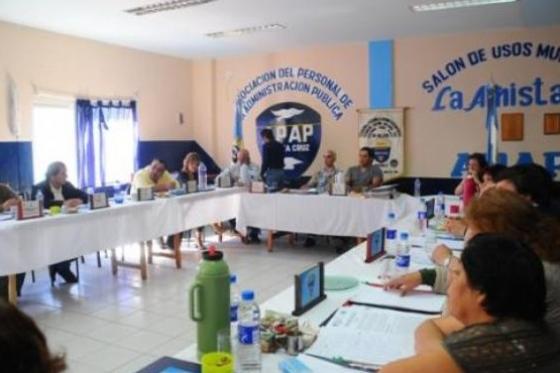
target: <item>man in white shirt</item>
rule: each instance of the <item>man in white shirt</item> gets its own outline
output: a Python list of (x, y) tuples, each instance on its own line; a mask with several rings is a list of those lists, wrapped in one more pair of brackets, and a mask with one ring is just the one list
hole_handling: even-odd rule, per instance
[(241, 149), (238, 153), (237, 158), (237, 162), (226, 168), (222, 171), (218, 178), (222, 178), (227, 174), (229, 174), (231, 178), (233, 184), (240, 186), (244, 186), (248, 185), (252, 181), (261, 181), (260, 171), (260, 167), (253, 163), (251, 163), (249, 150), (245, 149)]
[[(257, 164), (251, 163), (249, 150), (245, 149), (240, 149), (237, 155), (237, 162), (234, 164), (224, 169), (216, 179), (224, 178), (227, 173), (231, 177), (231, 181), (234, 185), (241, 186), (245, 186), (249, 185), (251, 181), (261, 181), (260, 168)], [(256, 243), (260, 242), (259, 234), (261, 229), (248, 227), (247, 232), (247, 237), (242, 237), (245, 242), (252, 243)], [(235, 219), (229, 220), (229, 222), (235, 232)], [(216, 181), (217, 185), (218, 181)]]

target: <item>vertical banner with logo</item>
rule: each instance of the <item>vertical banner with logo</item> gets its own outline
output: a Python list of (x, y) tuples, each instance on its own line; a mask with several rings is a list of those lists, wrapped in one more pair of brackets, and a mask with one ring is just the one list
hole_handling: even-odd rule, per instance
[(404, 108), (394, 108), (390, 109), (358, 109), (359, 131), (359, 147), (367, 146), (371, 148), (373, 152), (374, 163), (378, 163), (384, 173), (384, 180), (388, 180), (402, 175), (404, 171)]

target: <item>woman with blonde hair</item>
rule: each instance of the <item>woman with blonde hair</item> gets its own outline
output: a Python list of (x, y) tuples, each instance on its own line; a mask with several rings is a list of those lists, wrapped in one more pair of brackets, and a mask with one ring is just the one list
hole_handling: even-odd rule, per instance
[[(466, 242), (478, 233), (498, 233), (524, 243), (537, 254), (543, 263), (545, 272), (547, 292), (547, 309), (545, 320), (556, 335), (560, 338), (560, 222), (553, 218), (543, 215), (525, 198), (514, 192), (498, 189), (491, 189), (473, 201), (466, 211), (465, 218), (467, 229), (465, 236)], [(432, 255), (434, 262), (439, 266), (434, 269), (426, 269), (411, 273), (391, 280), (385, 285), (386, 289), (395, 289), (405, 293), (419, 285), (424, 284), (432, 286), (435, 292), (442, 293), (447, 293), (447, 268), (454, 258), (450, 249), (444, 246), (439, 246)]]

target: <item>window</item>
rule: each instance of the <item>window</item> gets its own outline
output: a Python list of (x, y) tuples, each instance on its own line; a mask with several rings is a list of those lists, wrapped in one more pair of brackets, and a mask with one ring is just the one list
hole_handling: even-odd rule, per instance
[(75, 129), (75, 115), (74, 104), (73, 100), (57, 99), (44, 100), (36, 101), (33, 106), (32, 121), (32, 130), (33, 180), (35, 184), (44, 180), (46, 171), (49, 164), (55, 161), (61, 161), (65, 163), (67, 167), (68, 179), (71, 183), (76, 184), (77, 178), (76, 130)]
[[(113, 184), (117, 182), (123, 183), (127, 183), (131, 181), (131, 177), (134, 171), (134, 165), (135, 161), (134, 156), (136, 151), (135, 128), (132, 118), (127, 119), (113, 120), (109, 120), (107, 124), (108, 129), (104, 134), (105, 170), (105, 180), (106, 184)], [(99, 185), (99, 179), (97, 178), (97, 185)]]

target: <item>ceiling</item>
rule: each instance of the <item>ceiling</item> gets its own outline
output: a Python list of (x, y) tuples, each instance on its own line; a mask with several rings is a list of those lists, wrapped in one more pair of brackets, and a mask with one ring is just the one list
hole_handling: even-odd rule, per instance
[[(316, 44), (371, 40), (420, 35), (476, 31), (508, 27), (534, 27), (560, 24), (560, 0), (520, 0), (514, 4), (494, 5), (436, 12), (414, 13), (407, 7), (412, 4), (434, 2), (434, 0), (221, 0), (212, 3), (139, 17), (125, 12), (126, 9), (154, 3), (159, 0), (0, 0), (0, 20), (148, 51), (185, 58), (214, 57), (229, 55), (273, 51)], [(288, 27), (284, 30), (266, 31), (261, 33), (220, 39), (208, 38), (205, 33), (262, 25), (268, 23), (280, 23)]]

